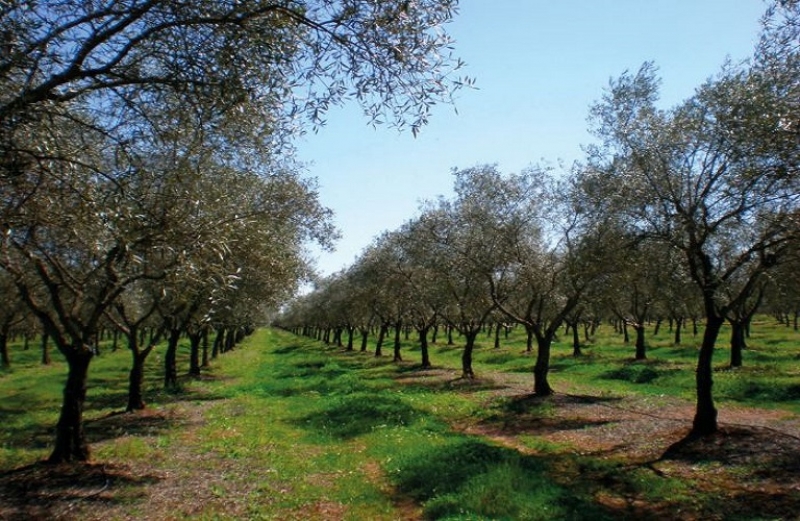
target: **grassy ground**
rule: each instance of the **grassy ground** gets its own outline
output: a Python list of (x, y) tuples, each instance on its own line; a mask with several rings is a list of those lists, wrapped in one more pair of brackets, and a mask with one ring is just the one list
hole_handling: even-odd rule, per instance
[(12, 349), (12, 370), (0, 375), (0, 519), (608, 519), (651, 517), (662, 519), (792, 519), (800, 509), (800, 366), (800, 335), (766, 320), (754, 325), (743, 369), (728, 369), (725, 349), (718, 350), (715, 377), (723, 435), (707, 440), (681, 443), (691, 421), (695, 338), (685, 334), (683, 347), (672, 346), (669, 331), (649, 336), (648, 361), (633, 362), (633, 349), (609, 328), (602, 329), (577, 360), (566, 343), (556, 345), (551, 382), (559, 393), (550, 399), (531, 398), (533, 356), (524, 354), (524, 340), (515, 332), (496, 350), (487, 335), (476, 353), (476, 381), (457, 379), (460, 347), (437, 344), (432, 351), (434, 370), (419, 371), (413, 337), (402, 350), (406, 361), (399, 364), (271, 330), (257, 331), (241, 348), (220, 358), (202, 380), (186, 381), (182, 393), (161, 393), (159, 353), (151, 355), (146, 388), (147, 412), (123, 414), (129, 353), (106, 353), (93, 362), (85, 423), (94, 451), (94, 464), (82, 466), (49, 467), (38, 463), (49, 451), (65, 367), (57, 362), (49, 367), (38, 366), (38, 350)]

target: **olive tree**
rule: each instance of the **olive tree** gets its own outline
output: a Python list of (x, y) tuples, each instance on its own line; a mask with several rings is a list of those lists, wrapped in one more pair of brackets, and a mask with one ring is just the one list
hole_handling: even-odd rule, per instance
[(464, 336), (465, 344), (461, 359), (463, 378), (475, 378), (472, 362), (476, 339), (495, 307), (491, 299), (484, 266), (474, 263), (466, 253), (478, 247), (483, 239), (480, 229), (470, 226), (457, 202), (440, 199), (433, 203), (428, 203), (418, 218), (408, 223), (407, 228), (409, 236), (406, 248), (411, 254), (414, 262), (431, 275), (426, 277), (433, 284), (433, 288), (444, 303), (437, 308), (437, 314), (448, 326), (453, 328)]
[(157, 215), (128, 212), (136, 206), (123, 203), (118, 185), (84, 172), (76, 173), (69, 169), (57, 168), (39, 176), (25, 176), (29, 190), (7, 193), (6, 208), (25, 198), (24, 204), (11, 215), (6, 215), (0, 258), (3, 266), (11, 275), (23, 299), (44, 326), (46, 333), (67, 360), (68, 372), (61, 414), (56, 431), (56, 446), (50, 459), (55, 462), (87, 459), (88, 451), (83, 435), (81, 417), (86, 391), (86, 377), (100, 325), (105, 313), (128, 286), (137, 280), (162, 277), (161, 268), (144, 262), (138, 254), (143, 249), (172, 256)]
[(615, 317), (623, 323), (623, 327), (632, 326), (635, 332), (635, 360), (643, 360), (647, 358), (647, 350), (645, 329), (648, 321), (658, 313), (659, 306), (665, 301), (672, 272), (664, 261), (669, 258), (669, 251), (662, 246), (645, 241), (640, 242), (632, 241), (628, 248), (621, 248), (612, 254), (613, 261), (625, 268), (615, 270), (609, 274), (604, 298), (607, 307)]
[(387, 237), (386, 246), (392, 253), (392, 263), (389, 267), (403, 286), (406, 295), (408, 320), (417, 332), (421, 351), (421, 365), (423, 369), (431, 367), (429, 348), (429, 336), (433, 328), (437, 326), (448, 300), (447, 293), (442, 290), (439, 273), (435, 270), (426, 256), (425, 247), (426, 241), (417, 235), (423, 230), (413, 219)]
[(791, 238), (796, 232), (800, 189), (798, 174), (798, 143), (796, 134), (787, 124), (787, 114), (797, 114), (793, 99), (785, 94), (797, 91), (797, 76), (777, 75), (745, 65), (737, 67), (730, 66), (698, 88), (694, 95), (670, 110), (657, 107), (658, 81), (653, 64), (645, 64), (635, 75), (626, 73), (612, 82), (604, 98), (592, 108), (596, 134), (603, 140), (591, 158), (596, 168), (586, 178), (586, 187), (593, 191), (598, 207), (617, 212), (631, 235), (640, 235), (681, 252), (686, 270), (702, 295), (706, 325), (696, 368), (697, 404), (692, 433), (696, 435), (712, 434), (717, 428), (717, 414), (712, 395), (712, 357), (716, 339), (727, 314), (745, 299), (749, 298), (762, 276), (780, 263)]
[(551, 347), (558, 330), (571, 313), (577, 309), (583, 296), (597, 280), (607, 266), (601, 257), (608, 239), (600, 228), (590, 230), (569, 191), (570, 185), (566, 179), (557, 180), (546, 168), (531, 168), (519, 174), (504, 175), (490, 164), (457, 172), (455, 187), (462, 223), (476, 239), (458, 251), (468, 264), (481, 273), (485, 280), (491, 301), (508, 319), (525, 327), (529, 340), (536, 339), (537, 353), (534, 369), (534, 392), (543, 397), (554, 393), (548, 382)]

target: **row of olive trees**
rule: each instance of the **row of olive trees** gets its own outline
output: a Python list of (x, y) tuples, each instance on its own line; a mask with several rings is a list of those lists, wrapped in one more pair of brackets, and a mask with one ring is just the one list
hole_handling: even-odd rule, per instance
[(712, 395), (712, 355), (723, 322), (730, 321), (739, 336), (772, 283), (772, 303), (779, 303), (779, 295), (797, 295), (796, 285), (778, 275), (797, 260), (800, 211), (800, 52), (797, 45), (799, 4), (785, 1), (767, 12), (763, 37), (751, 63), (727, 66), (682, 103), (666, 110), (658, 107), (658, 79), (652, 63), (612, 81), (605, 94), (591, 109), (592, 128), (600, 143), (588, 149), (587, 160), (566, 176), (553, 176), (542, 168), (505, 176), (489, 165), (455, 173), (455, 198), (426, 204), (417, 218), (378, 239), (353, 266), (289, 308), (282, 320), (284, 325), (368, 330), (372, 321), (378, 321), (381, 336), (392, 326), (397, 336), (407, 322), (419, 331), (424, 364), (428, 364), (425, 334), (439, 323), (459, 331), (466, 340), (461, 363), (464, 377), (472, 376), (472, 351), (476, 335), (487, 322), (499, 318), (525, 327), (538, 345), (534, 374), (534, 393), (542, 395), (553, 393), (547, 381), (551, 344), (558, 328), (583, 314), (612, 315), (637, 329), (637, 357), (644, 357), (644, 323), (658, 313), (680, 320), (699, 314), (706, 320), (697, 366), (697, 406), (692, 434), (707, 434), (717, 430), (717, 414)]
[[(109, 321), (127, 337), (133, 357), (132, 386), (141, 378), (141, 366), (153, 344), (141, 345), (137, 332), (157, 315), (169, 345), (167, 359), (174, 359), (178, 335), (188, 334), (194, 347), (208, 323), (234, 325), (256, 322), (262, 310), (285, 299), (308, 272), (303, 248), (308, 239), (327, 245), (333, 236), (328, 211), (319, 204), (313, 184), (300, 178), (291, 159), (291, 139), (308, 124), (321, 125), (328, 107), (356, 97), (371, 119), (417, 130), (426, 122), (431, 105), (445, 100), (465, 82), (452, 75), (462, 65), (450, 52), (451, 41), (442, 27), (455, 14), (455, 0), (423, 0), (408, 2), (333, 1), (123, 0), (88, 2), (80, 0), (13, 0), (0, 7), (0, 271), (10, 301), (23, 301), (67, 360), (68, 373), (51, 461), (85, 460), (89, 454), (81, 425), (88, 370), (98, 330)], [(167, 369), (167, 384), (177, 376)]]

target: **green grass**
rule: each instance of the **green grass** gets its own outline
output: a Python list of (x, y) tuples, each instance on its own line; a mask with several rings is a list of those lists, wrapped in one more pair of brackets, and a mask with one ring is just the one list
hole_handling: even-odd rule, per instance
[[(452, 378), (431, 378), (417, 367), (419, 354), (413, 338), (403, 345), (404, 363), (394, 365), (389, 359), (340, 349), (272, 330), (261, 330), (246, 340), (243, 346), (219, 358), (201, 381), (187, 381), (180, 394), (161, 392), (161, 353), (157, 349), (148, 360), (145, 394), (150, 409), (163, 414), (147, 424), (147, 416), (114, 424), (124, 406), (130, 356), (126, 349), (106, 353), (92, 362), (85, 418), (96, 459), (113, 464), (136, 463), (161, 472), (195, 472), (206, 469), (219, 478), (205, 488), (213, 498), (201, 512), (171, 513), (174, 518), (226, 519), (240, 517), (272, 519), (324, 518), (325, 507), (344, 519), (397, 519), (410, 502), (429, 519), (612, 519), (615, 513), (595, 500), (609, 488), (653, 503), (710, 502), (691, 482), (655, 474), (648, 468), (576, 453), (569, 443), (555, 443), (522, 434), (517, 450), (480, 436), (465, 434), (459, 426), (483, 422), (494, 425), (545, 421), (553, 415), (553, 404), (516, 397), (497, 398), (490, 372), (529, 373), (536, 357), (525, 353), (525, 339), (519, 327), (494, 350), (491, 337), (481, 336), (474, 358), (478, 382), (459, 380), (461, 346), (431, 345), (433, 366), (452, 373)], [(683, 346), (672, 346), (667, 327), (650, 341), (647, 361), (633, 361), (633, 348), (606, 326), (584, 347), (584, 357), (572, 358), (571, 337), (563, 336), (553, 347), (551, 384), (556, 388), (591, 392), (601, 400), (614, 400), (616, 396), (693, 396), (694, 365), (699, 339), (685, 333)], [(0, 375), (0, 419), (6, 428), (0, 431), (0, 471), (8, 471), (43, 459), (49, 451), (66, 369), (55, 352), (52, 366), (40, 366), (38, 349), (12, 345), (12, 369)], [(729, 402), (799, 411), (800, 385), (798, 362), (800, 334), (770, 324), (768, 319), (754, 326), (743, 369), (728, 369), (725, 348), (717, 350), (714, 390), (722, 408)], [(149, 481), (129, 483), (118, 498), (136, 512)], [(182, 407), (201, 406), (203, 422), (194, 426), (179, 414)], [(198, 468), (173, 468), (172, 455), (188, 451)], [(232, 515), (215, 500), (236, 502)], [(181, 347), (181, 365), (186, 366), (186, 347)]]

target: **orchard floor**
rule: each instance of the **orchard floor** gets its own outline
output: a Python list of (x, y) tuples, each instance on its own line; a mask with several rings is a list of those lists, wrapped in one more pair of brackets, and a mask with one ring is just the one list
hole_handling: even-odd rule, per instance
[[(541, 399), (530, 395), (531, 377), (524, 374), (483, 372), (477, 380), (458, 380), (451, 369), (406, 370), (397, 377), (398, 384), (447, 388), (454, 393), (470, 393), (477, 387), (491, 390), (486, 396), (503, 404), (481, 419), (464, 418), (451, 424), (453, 430), (526, 453), (548, 452), (566, 455), (576, 462), (553, 479), (597, 482), (595, 501), (618, 519), (800, 519), (800, 417), (785, 411), (729, 406), (719, 407), (720, 434), (704, 439), (687, 439), (694, 404), (673, 397), (612, 396), (559, 381), (556, 395)], [(156, 433), (165, 429), (175, 430), (181, 441), (156, 461), (126, 460), (123, 454), (107, 463), (55, 466), (39, 464), (18, 468), (0, 475), (0, 520), (60, 519), (73, 520), (152, 519), (252, 519), (247, 499), (260, 492), (248, 478), (249, 460), (224, 458), (201, 451), (209, 401), (177, 400), (167, 406), (134, 414), (110, 415), (87, 423), (87, 434), (99, 447), (106, 443), (101, 432), (122, 432), (147, 444), (158, 443)], [(284, 519), (359, 519), (346, 505), (320, 497), (317, 501), (273, 517)], [(673, 501), (652, 501), (632, 484), (637, 476), (689, 483), (689, 490), (677, 491)], [(396, 497), (393, 519), (421, 519), (423, 509), (406, 498)], [(378, 464), (368, 464), (362, 471), (389, 491), (390, 487)], [(705, 497), (703, 504), (694, 503), (692, 497)], [(709, 508), (708, 497), (717, 497), (717, 502)], [(273, 518), (261, 512), (257, 518)], [(584, 465), (582, 458), (596, 462)]]

